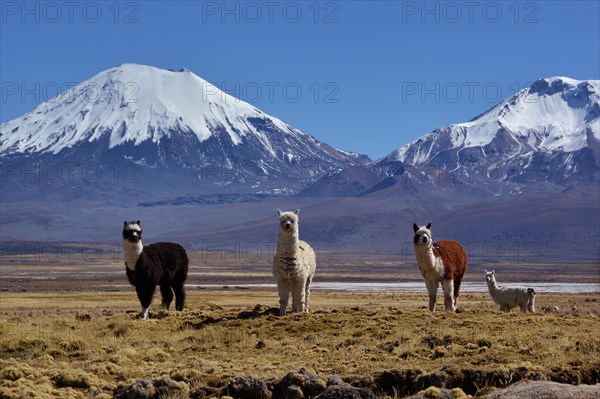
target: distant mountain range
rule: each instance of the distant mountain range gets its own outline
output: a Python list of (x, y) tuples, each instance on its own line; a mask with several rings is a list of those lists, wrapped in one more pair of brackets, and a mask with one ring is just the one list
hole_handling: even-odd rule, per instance
[[(468, 122), (441, 127), (373, 162), (363, 155), (341, 151), (223, 92), (186, 69), (177, 72), (129, 63), (103, 72), (26, 114), (0, 125), (2, 240), (112, 240), (116, 221), (133, 217), (144, 219), (156, 238), (177, 239), (199, 249), (206, 243), (267, 243), (274, 240), (274, 209), (301, 207), (303, 238), (343, 250), (397, 251), (410, 240), (412, 222), (434, 221), (435, 236), (474, 241), (486, 252), (490, 241), (518, 259), (526, 247), (539, 249), (540, 258), (527, 251), (535, 259), (569, 253), (570, 260), (597, 260), (600, 235), (600, 80), (579, 81), (564, 77), (543, 78)], [(94, 218), (95, 229), (85, 228), (87, 219)]]
[(597, 184), (600, 180), (600, 81), (577, 81), (569, 78), (556, 77), (540, 80), (468, 122), (445, 126), (401, 147), (375, 162), (353, 166), (325, 177), (302, 191), (302, 196), (329, 196), (340, 197), (362, 195), (386, 189), (400, 182), (403, 190), (413, 190), (424, 184), (433, 184), (442, 189), (457, 187), (461, 190), (477, 191), (482, 194), (519, 193), (523, 191), (560, 191), (574, 184)]

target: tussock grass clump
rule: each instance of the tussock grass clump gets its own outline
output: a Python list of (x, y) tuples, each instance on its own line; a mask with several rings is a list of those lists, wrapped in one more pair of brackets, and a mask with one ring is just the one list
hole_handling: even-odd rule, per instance
[(22, 362), (18, 362), (13, 359), (7, 360), (0, 360), (0, 380), (15, 381), (22, 379), (30, 379), (32, 380), (40, 377), (40, 373), (33, 367), (26, 363)]
[(6, 380), (15, 381), (21, 378), (25, 378), (26, 374), (19, 368), (12, 366), (8, 366), (0, 371), (0, 379)]
[(175, 381), (182, 382), (197, 382), (201, 380), (203, 376), (198, 370), (192, 369), (183, 369), (181, 370), (174, 370), (170, 373), (170, 377)]
[(147, 362), (163, 362), (167, 361), (170, 357), (169, 353), (159, 348), (152, 348), (145, 352), (142, 358), (142, 360), (146, 361)]
[(2, 352), (13, 357), (24, 358), (29, 358), (38, 356), (45, 352), (48, 348), (49, 344), (45, 339), (35, 338), (30, 339), (21, 339), (17, 341), (2, 342)]
[(86, 345), (84, 341), (80, 340), (75, 340), (71, 341), (62, 341), (58, 342), (57, 346), (61, 349), (70, 354), (75, 354), (81, 351), (85, 346)]
[(451, 399), (466, 399), (470, 397), (470, 395), (466, 395), (462, 389), (460, 388), (455, 388), (452, 390), (452, 394)]
[(453, 342), (451, 336), (447, 335), (442, 338), (438, 338), (437, 336), (433, 335), (429, 335), (427, 336), (422, 338), (421, 341), (422, 344), (430, 349), (435, 349), (433, 348), (449, 345)]
[(118, 359), (121, 359), (121, 363), (127, 360), (134, 360), (139, 358), (140, 357), (140, 353), (135, 348), (127, 346), (118, 349), (116, 353)]
[(84, 314), (79, 314), (77, 311), (75, 314), (75, 319), (78, 321), (91, 321), (92, 317), (91, 315), (86, 313)]
[(189, 386), (184, 382), (174, 380), (168, 377), (161, 377), (153, 381), (153, 385), (156, 387), (157, 391), (158, 397), (165, 398), (171, 397), (172, 398), (181, 397), (185, 397), (189, 392)]
[(60, 371), (52, 376), (52, 380), (57, 388), (63, 388), (69, 387), (74, 388), (81, 388), (86, 389), (91, 387), (90, 376), (86, 373), (82, 372), (66, 371)]
[(442, 394), (439, 388), (431, 386), (425, 390), (419, 393), (421, 395), (425, 398), (428, 399), (440, 399), (442, 398)]
[(107, 328), (112, 331), (114, 337), (119, 338), (125, 337), (132, 326), (132, 322), (119, 320), (118, 321), (112, 322), (108, 324)]
[(82, 397), (75, 392), (64, 392), (60, 394), (53, 387), (50, 381), (39, 381), (35, 382), (28, 380), (19, 380), (12, 384), (3, 384), (0, 387), (0, 398), (5, 399), (20, 399), (25, 398), (48, 399), (56, 399), (57, 397), (66, 398), (78, 398)]
[(600, 357), (600, 338), (591, 336), (584, 340), (579, 340), (575, 342), (575, 350), (580, 353), (587, 355), (592, 355)]

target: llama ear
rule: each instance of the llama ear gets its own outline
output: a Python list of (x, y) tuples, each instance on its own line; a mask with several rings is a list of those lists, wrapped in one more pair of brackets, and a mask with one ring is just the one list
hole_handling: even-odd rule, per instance
[(282, 212), (279, 208), (277, 211), (279, 217), (282, 213)]
[(294, 210), (294, 214), (298, 215), (299, 213), (299, 209), (295, 209), (297, 210)]
[(128, 223), (127, 221), (124, 221), (124, 227), (126, 227)]
[(433, 223), (429, 222), (426, 227), (426, 228), (430, 230), (432, 225), (432, 224)]
[(136, 223), (138, 225), (141, 227), (141, 221), (139, 220), (137, 220)]
[(413, 229), (415, 233), (419, 230), (419, 226), (415, 223), (413, 225)]
[(486, 269), (484, 269), (484, 273), (486, 273), (487, 275), (488, 271), (487, 269)]
[(491, 271), (492, 275), (495, 275), (495, 270), (493, 270)]

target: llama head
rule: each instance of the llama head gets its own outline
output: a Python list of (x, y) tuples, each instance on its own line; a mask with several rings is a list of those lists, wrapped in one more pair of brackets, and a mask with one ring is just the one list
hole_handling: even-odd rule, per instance
[(429, 245), (433, 243), (431, 232), (431, 222), (424, 226), (419, 227), (415, 222), (413, 228), (415, 234), (413, 240), (414, 245)]
[(298, 209), (294, 211), (284, 211), (278, 210), (279, 228), (280, 232), (287, 234), (293, 234), (298, 232), (298, 217), (299, 211)]
[(132, 242), (139, 242), (142, 238), (142, 231), (140, 219), (136, 221), (124, 221), (123, 235), (123, 239)]
[(495, 270), (489, 271), (485, 269), (484, 270), (486, 278), (486, 282), (490, 283), (495, 282)]

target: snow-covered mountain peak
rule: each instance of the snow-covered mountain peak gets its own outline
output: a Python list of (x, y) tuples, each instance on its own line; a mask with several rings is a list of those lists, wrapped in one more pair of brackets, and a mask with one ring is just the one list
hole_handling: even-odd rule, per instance
[[(121, 168), (134, 166), (140, 196), (160, 195), (172, 198), (178, 193), (187, 195), (191, 193), (214, 194), (232, 193), (280, 195), (294, 193), (326, 174), (357, 164), (370, 161), (368, 157), (338, 150), (230, 95), (185, 68), (175, 71), (134, 64), (124, 64), (100, 73), (52, 99), (41, 104), (29, 113), (0, 125), (0, 157), (29, 163), (60, 162), (76, 165), (92, 161), (105, 171), (114, 170), (117, 176)], [(31, 195), (38, 196), (38, 189), (60, 198), (70, 198), (80, 192), (95, 199), (98, 195), (119, 196), (122, 186), (78, 185), (64, 179), (59, 184), (30, 190)], [(14, 200), (22, 198), (25, 182), (12, 175), (9, 186), (3, 185), (3, 194), (12, 193)]]
[(240, 144), (246, 134), (261, 135), (255, 128), (247, 123), (248, 118), (269, 118), (272, 124), (281, 129), (290, 130), (289, 126), (275, 118), (269, 117), (256, 108), (223, 92), (215, 86), (186, 69), (177, 72), (136, 64), (124, 64), (102, 72), (39, 106), (21, 117), (3, 124), (0, 129), (1, 133), (0, 153), (27, 152), (48, 152), (55, 153), (84, 141), (91, 142), (106, 134), (110, 134), (109, 148), (128, 142), (138, 144), (147, 140), (157, 142), (164, 136), (175, 130), (193, 133), (201, 143), (217, 131), (228, 134), (234, 144)]
[(578, 92), (583, 94), (588, 93), (598, 93), (600, 86), (600, 81), (596, 80), (576, 80), (568, 77), (556, 76), (554, 77), (537, 79), (527, 90), (531, 93), (538, 93), (542, 95), (551, 95), (558, 92), (568, 91), (576, 87)]
[[(550, 153), (554, 151), (571, 152), (587, 147), (590, 139), (600, 140), (600, 81), (596, 80), (581, 81), (559, 76), (539, 80), (469, 122), (445, 126), (398, 149), (382, 159), (382, 161), (398, 160), (409, 164), (420, 165), (440, 161), (440, 154), (446, 163), (448, 150), (455, 154), (449, 157), (452, 163), (459, 164), (463, 161), (458, 152), (468, 149), (480, 148), (480, 156), (468, 156), (469, 161), (489, 156), (511, 158), (523, 153), (538, 152)], [(471, 155), (473, 151), (465, 151)], [(486, 150), (494, 153), (487, 154)]]

